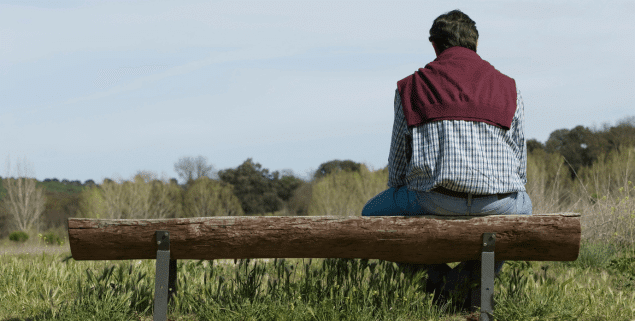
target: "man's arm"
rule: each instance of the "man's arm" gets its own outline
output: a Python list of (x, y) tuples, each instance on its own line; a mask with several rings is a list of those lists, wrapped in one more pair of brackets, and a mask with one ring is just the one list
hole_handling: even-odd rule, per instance
[(394, 108), (394, 122), (388, 164), (388, 169), (389, 173), (388, 182), (388, 187), (400, 187), (407, 184), (406, 175), (409, 165), (412, 146), (411, 139), (412, 135), (408, 129), (404, 114), (400, 96), (398, 90), (395, 91)]

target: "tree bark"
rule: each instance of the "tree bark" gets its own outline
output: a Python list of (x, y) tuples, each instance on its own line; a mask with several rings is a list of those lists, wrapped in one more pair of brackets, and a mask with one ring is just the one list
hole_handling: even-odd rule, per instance
[(482, 246), (482, 233), (496, 232), (495, 255), (497, 260), (552, 261), (572, 261), (577, 259), (581, 234), (580, 215), (573, 213), (553, 214), (472, 216), (419, 216), (345, 217), (322, 216), (308, 217), (291, 216), (287, 217), (214, 217), (173, 219), (119, 220), (70, 218), (68, 222), (70, 246), (74, 260), (104, 260), (155, 259), (157, 247), (155, 236), (156, 230), (166, 230), (170, 232), (171, 259), (289, 258), (361, 258), (413, 263), (445, 263), (479, 259)]

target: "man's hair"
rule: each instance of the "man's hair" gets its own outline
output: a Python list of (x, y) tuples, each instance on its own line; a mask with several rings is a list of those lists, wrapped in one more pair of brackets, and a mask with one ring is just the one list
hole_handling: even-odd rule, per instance
[(478, 32), (476, 28), (476, 23), (465, 14), (459, 10), (454, 10), (439, 16), (435, 19), (430, 30), (430, 34), (429, 41), (434, 42), (439, 52), (441, 52), (450, 47), (459, 46), (467, 48), (476, 52), (476, 46), (478, 38)]

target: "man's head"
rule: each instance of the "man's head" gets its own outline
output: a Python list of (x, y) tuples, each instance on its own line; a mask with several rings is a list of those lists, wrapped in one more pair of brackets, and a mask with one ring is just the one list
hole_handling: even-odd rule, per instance
[(438, 54), (450, 47), (459, 46), (467, 48), (476, 52), (476, 50), (478, 39), (478, 32), (475, 25), (475, 22), (459, 10), (454, 10), (439, 16), (435, 19), (430, 30), (430, 34), (429, 41), (433, 43)]

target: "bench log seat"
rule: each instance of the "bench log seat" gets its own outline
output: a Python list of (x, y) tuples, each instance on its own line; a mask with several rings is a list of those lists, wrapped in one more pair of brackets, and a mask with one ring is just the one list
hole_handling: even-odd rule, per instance
[(574, 261), (578, 257), (581, 234), (580, 215), (575, 213), (555, 213), (557, 214), (462, 216), (377, 216), (373, 217), (295, 216), (269, 216), (205, 217), (169, 219), (96, 219), (68, 218), (69, 240), (72, 256), (76, 260), (108, 260), (157, 259), (157, 287), (155, 291), (155, 319), (165, 319), (164, 315), (157, 318), (157, 304), (164, 311), (168, 295), (159, 285), (159, 274), (169, 271), (169, 282), (174, 283), (176, 259), (193, 259), (202, 260), (256, 258), (342, 258), (377, 259), (408, 263), (429, 264), (482, 260), (481, 320), (488, 320), (492, 310), (494, 252), (497, 260), (548, 261)]

